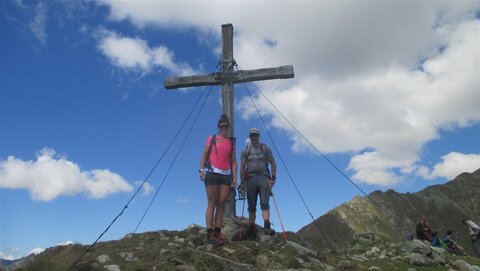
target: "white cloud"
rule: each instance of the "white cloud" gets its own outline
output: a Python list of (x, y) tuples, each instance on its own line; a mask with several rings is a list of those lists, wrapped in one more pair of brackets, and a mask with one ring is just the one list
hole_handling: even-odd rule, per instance
[[(154, 186), (147, 182), (146, 181), (143, 185), (142, 189), (143, 193), (144, 196), (148, 195), (154, 190)], [(139, 181), (135, 182), (135, 185), (138, 186), (142, 185), (143, 181)]]
[(61, 157), (56, 157), (54, 149), (44, 149), (38, 155), (35, 161), (26, 161), (10, 156), (5, 160), (0, 161), (0, 188), (13, 189), (26, 189), (30, 191), (31, 197), (35, 200), (48, 202), (60, 196), (70, 196), (85, 192), (90, 198), (102, 198), (115, 193), (122, 192), (130, 192), (133, 187), (119, 175), (108, 170), (103, 170), (97, 169), (90, 171), (81, 171), (78, 165)]
[[(129, 20), (139, 28), (155, 26), (181, 28), (196, 28), (201, 33), (219, 33), (221, 23), (232, 22), (236, 30), (234, 38), (235, 58), (242, 69), (248, 69), (293, 64), (296, 76), (295, 80), (277, 80), (257, 84), (284, 115), (323, 153), (351, 153), (352, 157), (348, 167), (356, 181), (386, 186), (401, 182), (405, 175), (416, 173), (421, 166), (421, 152), (426, 143), (437, 138), (440, 130), (467, 127), (480, 124), (480, 100), (478, 68), (480, 64), (480, 20), (474, 15), (480, 8), (479, 1), (406, 2), (402, 1), (367, 2), (319, 1), (260, 1), (246, 5), (236, 1), (215, 1), (207, 5), (204, 1), (154, 2), (98, 1), (109, 6), (111, 20)], [(261, 112), (271, 116), (269, 124), (290, 134), (294, 151), (304, 151), (310, 148), (279, 115), (274, 112), (268, 103), (257, 97), (256, 102)], [(247, 98), (236, 104), (245, 119), (255, 113)]]
[(113, 65), (125, 69), (137, 70), (149, 73), (154, 67), (161, 67), (168, 70), (172, 73), (182, 75), (193, 74), (194, 70), (187, 64), (183, 63), (175, 63), (173, 54), (167, 47), (161, 46), (151, 48), (146, 41), (138, 38), (123, 37), (114, 32), (103, 29), (97, 31), (96, 36), (99, 42), (98, 47), (102, 54), (109, 58)]
[(0, 258), (3, 259), (8, 260), (12, 260), (16, 259), (16, 257), (10, 254), (7, 254), (1, 251), (0, 252)]
[(177, 203), (184, 204), (189, 202), (189, 199), (187, 198), (178, 198), (176, 201)]
[[(47, 9), (48, 11), (46, 4), (45, 4), (41, 2), (36, 5), (34, 9), (35, 13), (35, 15), (32, 21), (29, 25), (30, 29), (34, 34), (37, 39), (43, 44), (45, 44), (47, 35), (45, 30), (46, 26), (47, 16)], [(19, 2), (19, 5), (23, 5), (22, 2)]]
[(480, 154), (464, 154), (456, 152), (451, 152), (441, 157), (442, 161), (434, 166), (431, 172), (428, 168), (424, 167), (419, 168), (418, 174), (425, 178), (429, 179), (433, 179), (439, 177), (445, 178), (449, 180), (453, 179), (459, 174), (465, 172), (472, 172), (480, 168)]

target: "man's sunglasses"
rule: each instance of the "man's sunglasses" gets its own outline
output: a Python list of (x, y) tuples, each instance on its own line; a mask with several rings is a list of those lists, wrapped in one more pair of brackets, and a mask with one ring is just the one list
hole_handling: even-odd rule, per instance
[(229, 128), (229, 125), (223, 124), (219, 126), (222, 130), (223, 129)]
[(250, 134), (249, 137), (258, 137), (259, 135), (255, 133), (254, 134)]

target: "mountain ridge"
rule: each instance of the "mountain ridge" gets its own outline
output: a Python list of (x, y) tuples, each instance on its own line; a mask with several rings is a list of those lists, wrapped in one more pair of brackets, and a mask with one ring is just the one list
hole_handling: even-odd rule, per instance
[(468, 217), (479, 221), (480, 208), (480, 169), (470, 173), (463, 173), (447, 183), (429, 186), (415, 193), (399, 193), (391, 189), (384, 192), (377, 190), (364, 197), (356, 196), (351, 200), (334, 208), (299, 230), (298, 235), (316, 246), (325, 247), (333, 246), (338, 249), (345, 248), (349, 246), (355, 234), (366, 232), (374, 232), (383, 236), (390, 241), (400, 241), (406, 239), (410, 235), (415, 236), (414, 227), (420, 220), (425, 217), (433, 229), (438, 231), (441, 236), (449, 229), (453, 229), (457, 240), (463, 244), (470, 253), (474, 254), (466, 229), (461, 220)]

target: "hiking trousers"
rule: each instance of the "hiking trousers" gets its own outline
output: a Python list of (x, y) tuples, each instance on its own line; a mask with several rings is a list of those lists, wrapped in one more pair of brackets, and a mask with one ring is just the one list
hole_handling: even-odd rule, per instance
[(260, 206), (262, 211), (269, 210), (269, 201), (270, 191), (267, 184), (268, 180), (267, 176), (263, 175), (252, 175), (247, 181), (247, 189), (248, 211), (252, 213), (256, 212), (257, 200), (259, 194), (260, 196)]

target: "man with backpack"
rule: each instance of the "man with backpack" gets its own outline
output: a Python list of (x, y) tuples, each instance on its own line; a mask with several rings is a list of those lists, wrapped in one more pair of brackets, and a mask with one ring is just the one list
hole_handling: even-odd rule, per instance
[[(260, 133), (258, 129), (252, 128), (249, 132), (249, 136), (250, 142), (242, 152), (241, 157), (240, 173), (241, 181), (241, 189), (247, 192), (248, 207), (249, 215), (249, 224), (245, 238), (255, 239), (256, 233), (256, 224), (255, 226), (257, 199), (260, 195), (260, 205), (264, 222), (264, 232), (268, 235), (272, 235), (276, 232), (271, 228), (269, 206), (269, 199), (271, 192), (276, 180), (276, 164), (270, 148), (259, 141)], [(268, 166), (269, 162), (271, 165), (271, 173)]]

